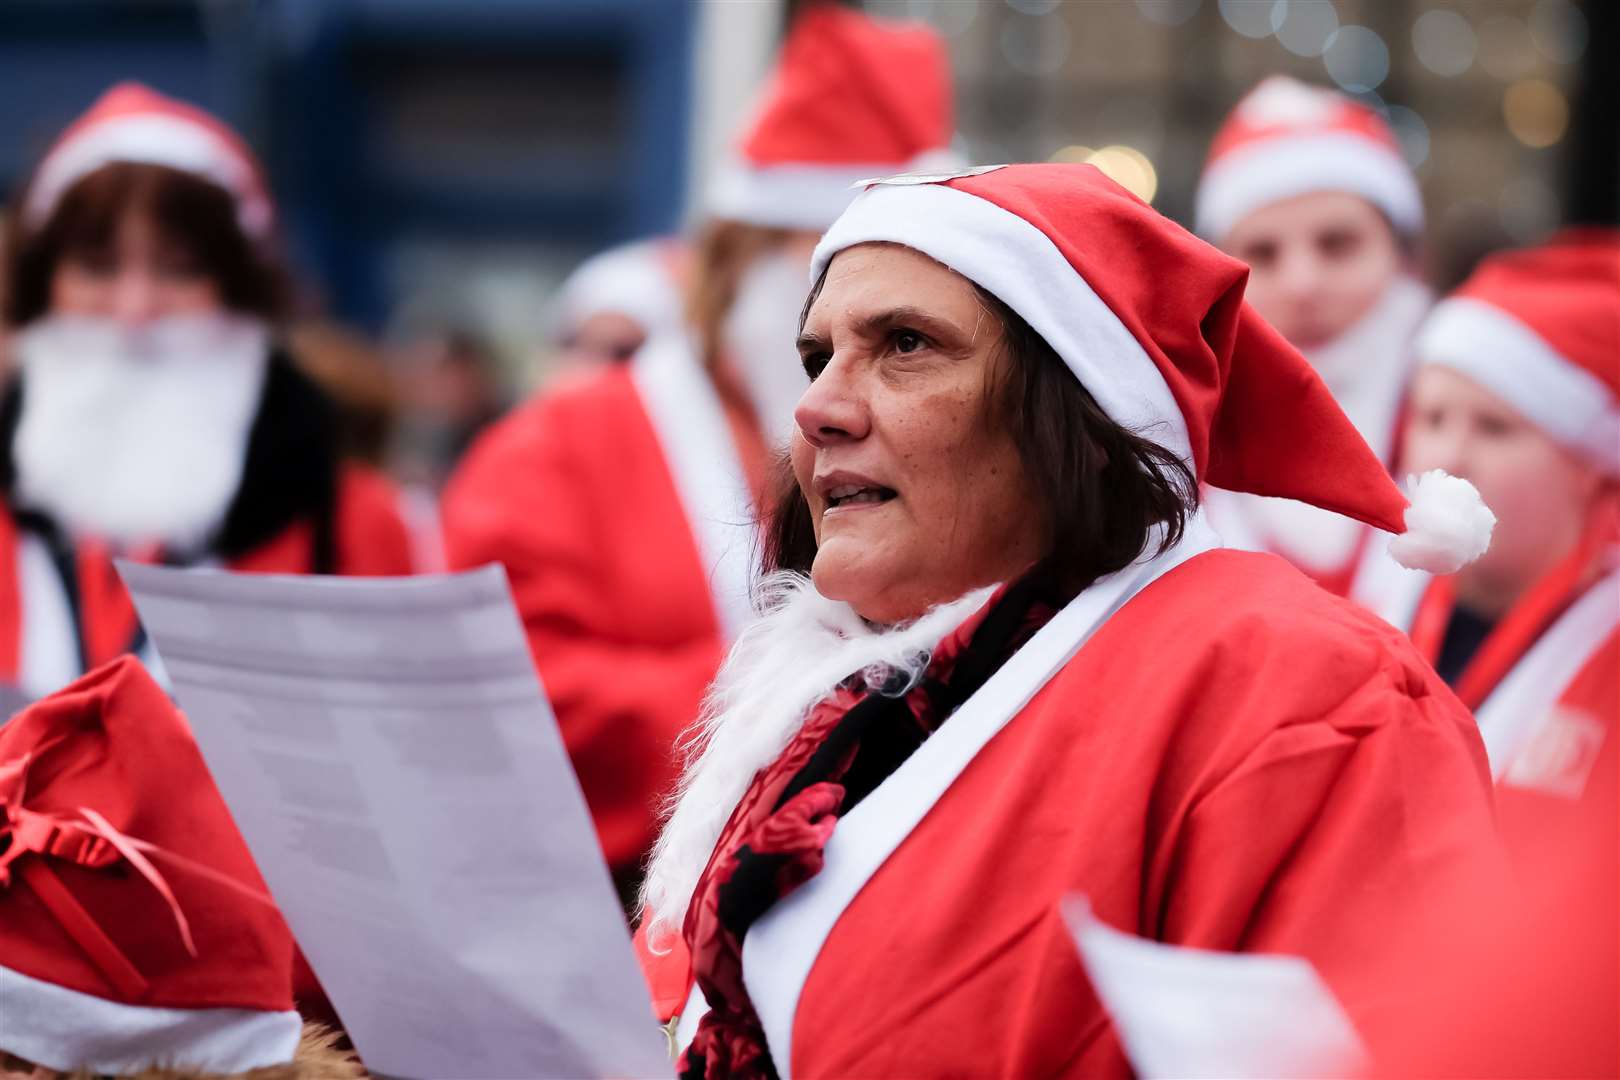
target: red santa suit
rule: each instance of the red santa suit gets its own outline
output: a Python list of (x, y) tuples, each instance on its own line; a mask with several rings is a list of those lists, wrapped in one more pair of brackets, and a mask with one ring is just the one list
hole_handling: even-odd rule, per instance
[[(686, 1011), (705, 1013), (683, 1057), (683, 1076), (1129, 1075), (1129, 1067), (1076, 955), (1058, 906), (1067, 893), (1084, 893), (1104, 922), (1154, 940), (1221, 950), (1293, 952), (1311, 959), (1357, 1018), (1393, 1005), (1382, 975), (1404, 924), (1454, 888), (1498, 888), (1488, 773), (1471, 719), (1402, 636), (1268, 555), (1225, 551), (1199, 515), (1181, 537), (1066, 599), (1043, 584), (1041, 573), (943, 605), (906, 627), (879, 629), (800, 582), (745, 636), (720, 676), (706, 742), (655, 854), (648, 882), (652, 948), (680, 924), (701, 994)], [(1209, 482), (1329, 505), (1391, 532), (1422, 518), (1395, 543), (1405, 560), (1441, 568), (1480, 553), (1491, 521), (1469, 485), (1437, 473), (1407, 504), (1304, 361), (1241, 302), (1244, 268), (1173, 226), (1087, 166), (1002, 166), (924, 182), (904, 177), (871, 186), (821, 240), (813, 270), (857, 243), (901, 243), (955, 269), (1005, 302), (1038, 331), (1112, 419), (1155, 435)]]
[[(1420, 191), (1390, 127), (1376, 112), (1339, 94), (1276, 76), (1266, 79), (1240, 102), (1215, 137), (1198, 189), (1197, 218), (1199, 234), (1218, 242), (1245, 216), (1272, 203), (1318, 191), (1346, 192), (1368, 200), (1384, 214), (1399, 234), (1410, 239), (1422, 233), (1423, 215)], [(1401, 272), (1369, 311), (1334, 341), (1304, 353), (1366, 442), (1392, 467), (1411, 368), (1411, 341), (1433, 299), (1427, 287)], [(1228, 546), (1280, 554), (1335, 594), (1347, 595), (1360, 568), (1371, 556), (1375, 531), (1353, 519), (1296, 501), (1211, 488), (1204, 498), (1210, 521)]]
[[(654, 336), (629, 365), (568, 380), (520, 408), (477, 443), (446, 490), (443, 513), (450, 563), (457, 567), (504, 563), (541, 675), (612, 867), (623, 885), (633, 882), (656, 833), (660, 804), (677, 777), (674, 740), (692, 722), (728, 643), (752, 616), (749, 588), (754, 547), (755, 498), (766, 470), (767, 409), (781, 397), (755, 388), (805, 380), (791, 346), (792, 324), (806, 289), (795, 275), (767, 355), (733, 355), (727, 374), (712, 372), (686, 330)], [(821, 231), (849, 201), (853, 179), (906, 167), (950, 137), (949, 84), (942, 43), (935, 33), (831, 7), (811, 9), (796, 23), (749, 127), (706, 198), (711, 217), (767, 227)]]
[[(1613, 783), (1593, 779), (1611, 767), (1620, 737), (1620, 676), (1616, 653), (1620, 622), (1620, 516), (1609, 498), (1592, 509), (1586, 531), (1577, 545), (1528, 589), (1471, 650), (1458, 649), (1459, 618), (1451, 579), (1401, 570), (1384, 561), (1369, 568), (1358, 590), (1381, 616), (1409, 632), (1419, 650), (1445, 674), (1464, 703), (1475, 710), (1496, 782), (1504, 832), (1520, 861), (1533, 857), (1546, 838), (1586, 815), (1620, 814)], [(1495, 255), (1437, 308), (1417, 339), (1420, 363), (1444, 366), (1469, 377), (1610, 478), (1620, 477), (1620, 274), (1620, 232), (1590, 229), (1564, 233), (1538, 248)], [(1597, 809), (1579, 805), (1596, 799)]]
[[(19, 366), (0, 402), (0, 720), (22, 702), (44, 696), (125, 651), (152, 657), (101, 536), (109, 534), (73, 516), (101, 517), (93, 503), (126, 503), (125, 517), (169, 500), (176, 490), (200, 486), (199, 472), (213, 469), (219, 498), (202, 518), (207, 526), (185, 540), (162, 530), (120, 537), (123, 555), (267, 573), (407, 574), (412, 568), (407, 535), (392, 485), (377, 471), (339, 461), (333, 405), (287, 356), (269, 344), (268, 331), (257, 321), (226, 312), (202, 327), (210, 336), (187, 358), (196, 374), (236, 364), (248, 375), (225, 394), (239, 410), (239, 423), (219, 425), (218, 438), (169, 454), (171, 464), (110, 485), (103, 477), (123, 475), (69, 444), (95, 445), (109, 456), (135, 460), (166, 436), (165, 426), (204, 428), (192, 418), (213, 412), (221, 398), (205, 378), (158, 383), (156, 371), (171, 357), (159, 349), (136, 360), (87, 358), (88, 348), (117, 341), (104, 322), (49, 313), (17, 329), (11, 341)], [(267, 241), (274, 212), (252, 153), (234, 132), (205, 112), (129, 82), (113, 88), (62, 134), (37, 168), (22, 201), (24, 229), (44, 226), (73, 185), (108, 164), (130, 162), (164, 165), (214, 183), (231, 195), (244, 234), (255, 243)], [(95, 377), (115, 371), (122, 380), (172, 389), (161, 419), (141, 423), (141, 405), (109, 397)], [(84, 429), (116, 426), (130, 438), (95, 441)], [(71, 402), (66, 412), (30, 413), (48, 397)], [(60, 371), (83, 364), (78, 384), (62, 385)], [(196, 346), (185, 334), (163, 340)]]

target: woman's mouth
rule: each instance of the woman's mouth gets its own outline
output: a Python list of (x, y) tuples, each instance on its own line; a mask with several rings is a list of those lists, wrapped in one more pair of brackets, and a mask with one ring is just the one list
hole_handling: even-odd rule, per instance
[(881, 504), (896, 498), (898, 493), (892, 489), (878, 485), (850, 485), (837, 486), (826, 493), (826, 509), (829, 511)]

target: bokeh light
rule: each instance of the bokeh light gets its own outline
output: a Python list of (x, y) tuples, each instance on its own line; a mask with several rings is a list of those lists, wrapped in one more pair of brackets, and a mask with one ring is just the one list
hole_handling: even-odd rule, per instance
[(1532, 78), (1518, 80), (1509, 86), (1503, 96), (1503, 116), (1510, 133), (1524, 145), (1534, 148), (1551, 146), (1562, 138), (1568, 126), (1569, 108), (1566, 97), (1559, 88), (1546, 80)]
[(1272, 35), (1281, 16), (1278, 12), (1279, 8), (1286, 9), (1286, 0), (1219, 0), (1219, 11), (1226, 23), (1236, 32), (1250, 38), (1264, 38)]
[(1171, 26), (1181, 25), (1195, 15), (1201, 6), (1202, 0), (1135, 0), (1136, 5), (1143, 16), (1154, 22)]
[(979, 12), (980, 0), (869, 0), (867, 7), (874, 13), (889, 18), (922, 20), (927, 22), (948, 37), (958, 37), (971, 27)]
[(1145, 202), (1151, 203), (1157, 191), (1158, 181), (1156, 169), (1146, 155), (1136, 148), (1124, 145), (1110, 145), (1097, 150), (1088, 157), (1087, 162)]
[(1351, 93), (1362, 93), (1376, 89), (1388, 77), (1390, 61), (1388, 49), (1381, 36), (1367, 27), (1353, 25), (1340, 28), (1332, 35), (1323, 54), (1323, 60), (1328, 74), (1341, 89)]
[(1471, 23), (1461, 13), (1446, 9), (1434, 9), (1424, 13), (1414, 23), (1412, 37), (1414, 50), (1420, 62), (1433, 73), (1446, 77), (1463, 75), (1474, 63), (1478, 48), (1478, 39)]
[(1057, 150), (1050, 156), (1049, 161), (1056, 163), (1076, 164), (1087, 163), (1095, 151), (1092, 147), (1076, 144), (1062, 147)]
[(1428, 125), (1418, 113), (1406, 106), (1388, 106), (1386, 117), (1399, 141), (1406, 160), (1413, 169), (1417, 169), (1428, 160), (1431, 144), (1431, 137)]
[(1529, 17), (1529, 30), (1535, 46), (1552, 62), (1569, 65), (1578, 61), (1585, 50), (1589, 33), (1586, 17), (1580, 9), (1568, 0), (1539, 0)]
[(1338, 14), (1330, 0), (1290, 0), (1285, 7), (1273, 14), (1282, 16), (1277, 20), (1276, 31), (1277, 40), (1291, 52), (1304, 57), (1313, 57), (1321, 55), (1330, 39), (1339, 26)]

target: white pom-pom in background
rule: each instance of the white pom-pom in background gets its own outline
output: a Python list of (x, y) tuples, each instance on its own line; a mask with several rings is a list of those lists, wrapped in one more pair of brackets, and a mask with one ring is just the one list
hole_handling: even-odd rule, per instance
[(1404, 516), (1405, 531), (1394, 538), (1389, 549), (1391, 556), (1402, 566), (1435, 574), (1449, 574), (1474, 561), (1488, 549), (1496, 518), (1472, 483), (1439, 470), (1433, 470), (1408, 479), (1410, 505)]

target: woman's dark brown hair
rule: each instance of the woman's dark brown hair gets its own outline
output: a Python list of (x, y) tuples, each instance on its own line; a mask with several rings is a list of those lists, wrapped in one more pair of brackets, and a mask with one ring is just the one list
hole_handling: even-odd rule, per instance
[(113, 250), (119, 224), (132, 209), (147, 212), (163, 238), (183, 248), (197, 263), (198, 269), (216, 283), (226, 308), (275, 320), (287, 315), (290, 297), (287, 279), (278, 264), (241, 229), (232, 195), (217, 185), (186, 172), (155, 164), (115, 161), (80, 179), (64, 192), (46, 221), (35, 229), (24, 227), (20, 211), (27, 189), (17, 201), (10, 216), (5, 258), (3, 319), (12, 328), (23, 326), (49, 311), (52, 276), (63, 258), (93, 259)]
[[(1159, 553), (1178, 542), (1198, 501), (1197, 485), (1189, 467), (1170, 451), (1108, 418), (1051, 346), (1006, 304), (974, 285), (981, 303), (1001, 323), (1001, 363), (994, 366), (984, 422), (1010, 430), (1028, 479), (1040, 503), (1048, 555), (1039, 568), (1066, 601), (1099, 578), (1126, 567), (1156, 542)], [(762, 535), (764, 569), (809, 572), (817, 549), (809, 509), (785, 457), (779, 460)], [(805, 316), (823, 287), (818, 280), (805, 305)]]

